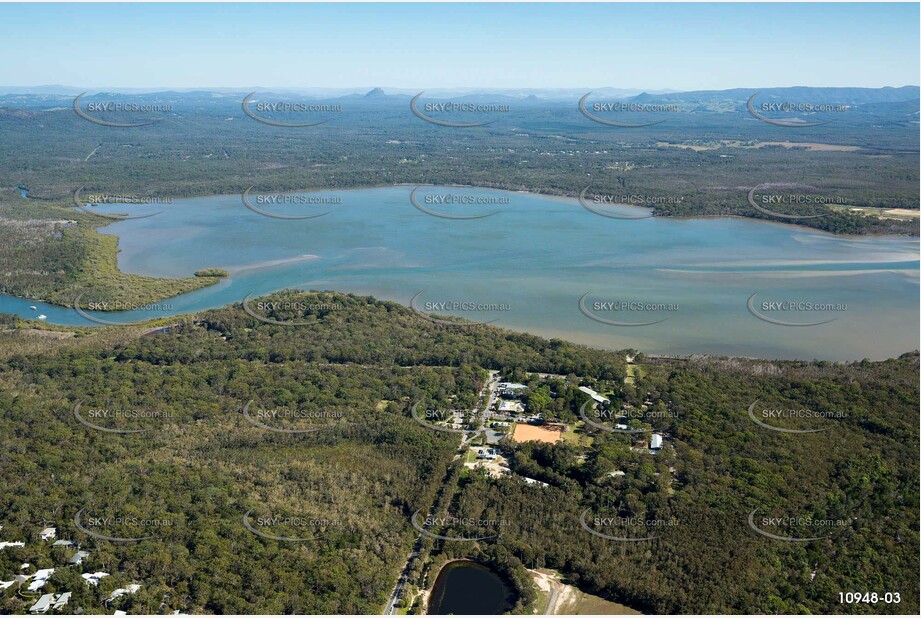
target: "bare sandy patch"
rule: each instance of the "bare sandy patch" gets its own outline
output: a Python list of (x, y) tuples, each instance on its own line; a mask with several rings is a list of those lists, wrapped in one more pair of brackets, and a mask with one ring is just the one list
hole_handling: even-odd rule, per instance
[(557, 428), (550, 429), (538, 426), (526, 424), (517, 424), (512, 437), (517, 442), (535, 441), (545, 443), (555, 443), (561, 440), (563, 435), (561, 430)]

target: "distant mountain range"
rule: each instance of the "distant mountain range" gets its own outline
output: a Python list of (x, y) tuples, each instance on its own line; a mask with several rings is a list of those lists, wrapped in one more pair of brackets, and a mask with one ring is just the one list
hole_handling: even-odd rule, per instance
[[(678, 104), (688, 108), (704, 111), (729, 111), (745, 104), (751, 96), (757, 94), (758, 103), (782, 102), (787, 103), (805, 102), (854, 106), (912, 102), (921, 98), (921, 87), (908, 85), (900, 87), (867, 88), (855, 87), (829, 87), (739, 88), (723, 90), (677, 91), (644, 91), (636, 89), (599, 88), (571, 89), (432, 89), (424, 91), (426, 100), (481, 101), (522, 105), (537, 105), (549, 102), (572, 103), (591, 91), (593, 101), (626, 101), (640, 103)], [(314, 100), (359, 102), (363, 105), (404, 104), (420, 91), (401, 88), (384, 88), (378, 87), (358, 89), (313, 88), (300, 89), (252, 87), (245, 88), (169, 89), (112, 89), (103, 91), (90, 89), (87, 98), (93, 100), (122, 98), (129, 96), (144, 100), (208, 102), (242, 98), (250, 92), (258, 92), (257, 99), (302, 98)], [(11, 107), (57, 106), (67, 104), (86, 89), (56, 85), (27, 87), (0, 87), (0, 105)]]
[(665, 93), (644, 93), (632, 98), (631, 101), (647, 103), (684, 103), (705, 104), (723, 101), (728, 102), (746, 101), (753, 95), (757, 94), (758, 102), (780, 102), (799, 103), (803, 102), (822, 103), (832, 103), (846, 105), (859, 105), (871, 103), (889, 103), (915, 100), (919, 98), (921, 90), (918, 86), (886, 87), (880, 88), (840, 87), (813, 87), (798, 86), (779, 88), (740, 88), (725, 90), (711, 90)]

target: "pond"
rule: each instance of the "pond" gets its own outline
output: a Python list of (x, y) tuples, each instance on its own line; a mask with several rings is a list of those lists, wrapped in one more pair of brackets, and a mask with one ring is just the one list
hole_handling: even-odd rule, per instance
[(470, 561), (456, 561), (447, 564), (440, 571), (433, 587), (428, 612), (431, 615), (464, 614), (475, 614), (496, 615), (506, 613), (514, 606), (515, 594), (503, 580), (491, 569), (481, 564)]

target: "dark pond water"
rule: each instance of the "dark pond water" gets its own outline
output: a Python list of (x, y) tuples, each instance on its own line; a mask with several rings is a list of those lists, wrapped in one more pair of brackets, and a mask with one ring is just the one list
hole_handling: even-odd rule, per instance
[(459, 561), (447, 564), (439, 573), (434, 585), (428, 611), (429, 615), (462, 614), (478, 614), (495, 615), (505, 613), (513, 607), (515, 599), (514, 593), (497, 574), (484, 565), (468, 561)]

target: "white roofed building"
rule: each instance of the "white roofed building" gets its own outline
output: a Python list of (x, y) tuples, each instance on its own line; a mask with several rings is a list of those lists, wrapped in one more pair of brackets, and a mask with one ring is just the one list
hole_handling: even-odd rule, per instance
[(28, 612), (31, 614), (45, 614), (51, 607), (55, 598), (53, 594), (45, 594), (40, 597), (38, 601), (29, 608)]
[(602, 396), (591, 388), (584, 386), (579, 386), (578, 390), (586, 394), (590, 397), (596, 402), (604, 405), (610, 404), (610, 400)]

